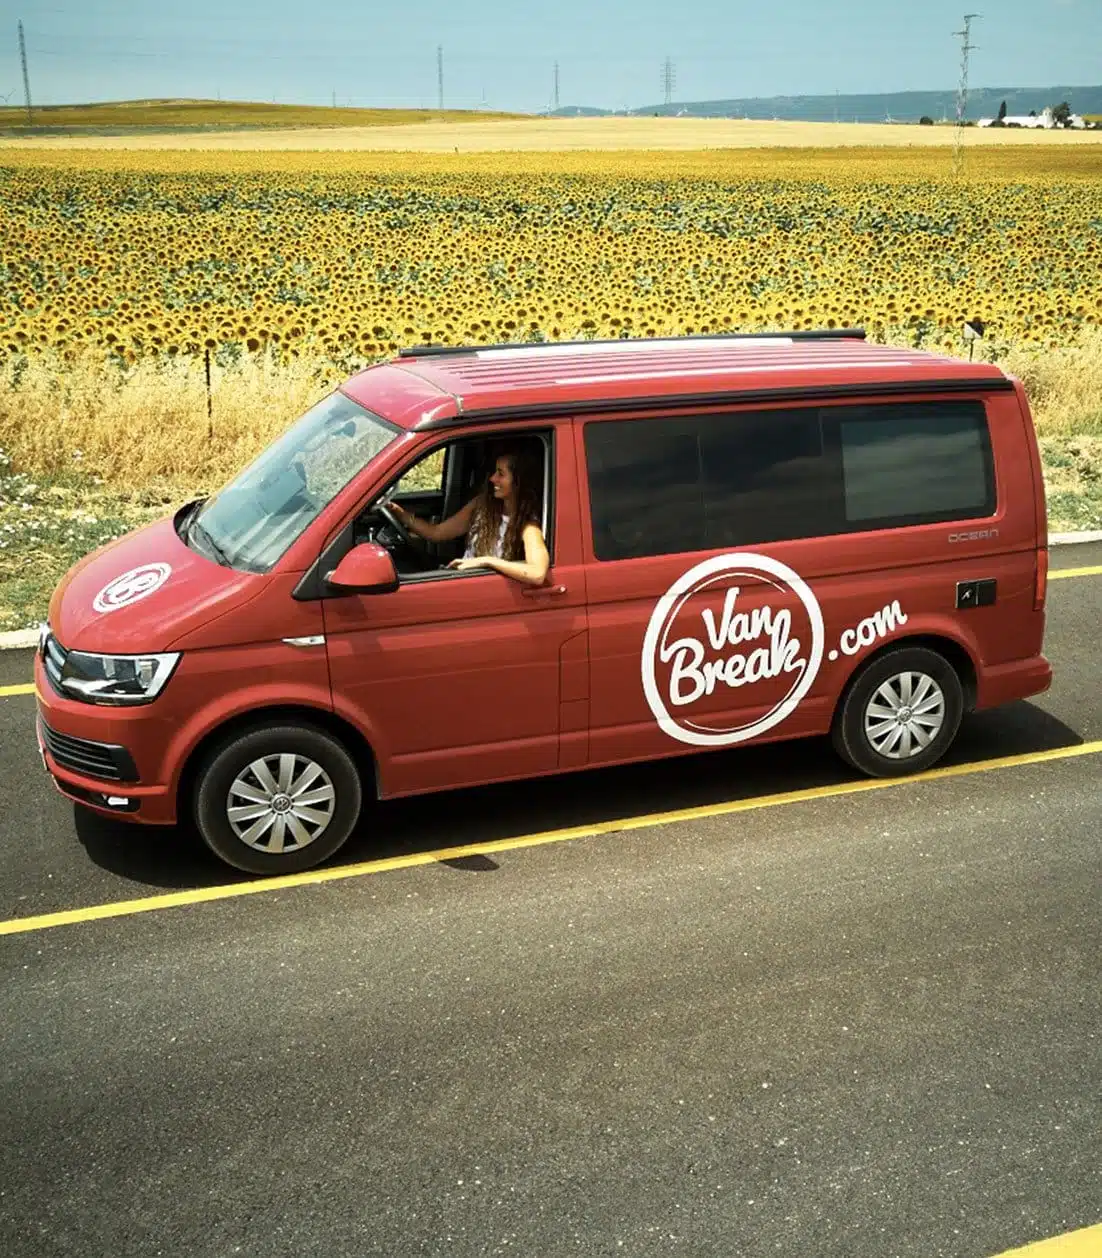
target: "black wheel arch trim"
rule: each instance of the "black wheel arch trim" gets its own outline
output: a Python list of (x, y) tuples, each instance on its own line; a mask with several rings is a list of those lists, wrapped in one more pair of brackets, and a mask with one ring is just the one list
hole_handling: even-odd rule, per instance
[(176, 795), (177, 818), (187, 814), (198, 780), (199, 770), (212, 748), (233, 738), (250, 729), (262, 729), (283, 723), (311, 727), (338, 740), (352, 758), (359, 773), (363, 795), (368, 798), (380, 799), (378, 765), (372, 745), (358, 728), (334, 712), (302, 705), (285, 704), (251, 710), (237, 715), (211, 730), (198, 741), (189, 753), (177, 782)]
[(939, 653), (954, 670), (959, 678), (963, 694), (963, 713), (974, 711), (977, 695), (977, 673), (975, 660), (966, 648), (954, 638), (931, 633), (924, 633), (891, 639), (867, 655), (856, 660), (840, 692), (833, 711), (832, 723), (838, 720), (847, 698), (859, 679), (872, 664), (894, 650), (916, 648), (924, 648)]

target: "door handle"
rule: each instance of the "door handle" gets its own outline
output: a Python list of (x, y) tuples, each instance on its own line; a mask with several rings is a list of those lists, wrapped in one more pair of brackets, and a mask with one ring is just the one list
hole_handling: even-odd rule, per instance
[(523, 596), (531, 598), (548, 598), (567, 594), (567, 587), (564, 585), (554, 585), (552, 586), (527, 586), (522, 590)]

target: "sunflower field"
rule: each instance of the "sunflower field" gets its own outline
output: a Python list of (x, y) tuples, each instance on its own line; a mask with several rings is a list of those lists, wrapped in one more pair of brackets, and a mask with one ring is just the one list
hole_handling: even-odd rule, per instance
[(898, 150), (678, 155), (628, 154), (406, 155), (243, 153), (0, 154), (0, 354), (19, 355), (51, 350), (70, 357), (89, 349), (131, 363), (142, 357), (266, 352), (278, 358), (317, 357), (347, 368), (391, 353), (401, 345), (625, 336), (864, 325), (874, 337), (959, 349), (962, 320), (979, 316), (1003, 342), (1067, 343), (1085, 327), (1102, 326), (1102, 145), (1083, 150), (999, 150), (973, 155), (968, 178), (951, 178), (946, 154)]

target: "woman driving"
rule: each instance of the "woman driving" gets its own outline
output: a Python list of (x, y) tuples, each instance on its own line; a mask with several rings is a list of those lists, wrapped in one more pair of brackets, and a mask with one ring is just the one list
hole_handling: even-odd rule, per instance
[(537, 586), (545, 581), (551, 563), (539, 522), (541, 510), (540, 489), (540, 461), (525, 449), (500, 454), (484, 490), (449, 518), (437, 524), (420, 519), (392, 500), (388, 505), (404, 527), (424, 540), (435, 542), (448, 541), (467, 534), (468, 540), (464, 556), (451, 562), (448, 567), (459, 570), (490, 568), (517, 581)]

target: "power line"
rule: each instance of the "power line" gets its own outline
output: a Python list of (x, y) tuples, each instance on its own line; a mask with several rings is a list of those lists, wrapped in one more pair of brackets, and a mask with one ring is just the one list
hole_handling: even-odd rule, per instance
[[(78, 58), (85, 61), (98, 57), (102, 59), (113, 60), (117, 58), (134, 59), (170, 59), (179, 60), (180, 51), (146, 52), (109, 49), (99, 51), (86, 47), (61, 48), (56, 47), (32, 47), (31, 51), (40, 56), (62, 58)], [(284, 60), (294, 60), (292, 56), (274, 58)], [(188, 51), (200, 51), (195, 48)], [(265, 56), (265, 60), (271, 59)]]
[[(167, 59), (179, 62), (182, 55), (220, 55), (235, 63), (245, 60), (300, 62), (305, 59), (324, 60), (328, 63), (358, 59), (369, 53), (379, 53), (379, 44), (364, 37), (342, 38), (338, 48), (320, 37), (296, 39), (263, 38), (233, 34), (206, 36), (191, 29), (178, 40), (168, 41), (162, 36), (118, 35), (108, 32), (76, 36), (70, 32), (36, 29), (28, 39), (28, 53), (49, 58), (75, 58), (85, 61), (109, 61), (116, 58)], [(593, 51), (580, 51), (572, 57), (572, 63), (639, 71), (637, 58)], [(500, 66), (500, 53), (475, 50), (464, 57), (464, 65)], [(690, 59), (694, 68), (729, 63), (724, 56), (702, 55)], [(539, 53), (520, 53), (515, 61), (538, 64)]]
[(443, 54), (443, 45), (437, 45), (437, 67), (438, 89), (438, 109), (442, 112), (444, 109), (444, 87)]

